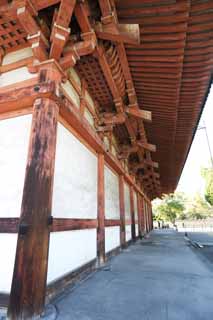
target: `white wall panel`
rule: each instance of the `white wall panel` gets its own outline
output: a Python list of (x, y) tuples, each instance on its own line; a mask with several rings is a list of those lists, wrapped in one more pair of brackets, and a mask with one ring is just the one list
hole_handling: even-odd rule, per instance
[(136, 236), (140, 235), (139, 234), (138, 224), (136, 224), (135, 227)]
[(132, 239), (131, 230), (131, 225), (126, 225), (125, 228), (126, 232), (125, 230), (126, 234), (126, 241), (128, 241)]
[(105, 215), (106, 219), (118, 219), (120, 218), (119, 199), (119, 179), (117, 175), (105, 165), (104, 169), (105, 179)]
[(19, 217), (20, 213), (25, 172), (27, 157), (31, 123), (32, 115), (27, 115), (14, 118), (3, 120), (0, 121), (0, 191), (0, 217)]
[(6, 234), (0, 234), (0, 243), (1, 253), (0, 274), (0, 292), (9, 293), (10, 291), (12, 281), (14, 262), (15, 262), (15, 258), (17, 239), (17, 234), (8, 234), (4, 233)]
[(68, 231), (51, 233), (50, 236), (49, 259), (48, 266), (48, 270), (47, 283), (57, 279), (81, 266), (91, 261), (96, 258), (97, 247), (96, 244), (96, 229), (87, 229), (89, 230), (84, 230)]
[(3, 58), (2, 65), (4, 65), (11, 64), (24, 59), (29, 58), (33, 56), (33, 52), (31, 47), (27, 47), (13, 52), (7, 53)]
[(138, 210), (137, 199), (137, 195), (135, 191), (133, 192), (134, 206), (134, 211), (135, 221), (139, 220), (138, 219)]
[(120, 246), (120, 227), (118, 226), (115, 226), (111, 227), (106, 227), (105, 230), (105, 252), (108, 252), (114, 249), (115, 248)]
[(97, 157), (86, 147), (71, 133), (63, 126), (59, 123), (57, 138), (56, 160), (55, 167), (54, 185), (53, 192), (53, 208), (52, 213), (54, 217), (65, 218), (97, 218)]
[(130, 202), (130, 191), (129, 184), (128, 186), (125, 182), (124, 184), (124, 193), (125, 209), (125, 219), (127, 220), (131, 219), (131, 215)]
[(28, 67), (22, 67), (11, 71), (5, 72), (7, 73), (2, 73), (0, 77), (0, 87), (1, 87), (9, 85), (26, 80), (28, 80), (37, 77), (37, 74), (35, 73), (30, 73), (27, 68)]

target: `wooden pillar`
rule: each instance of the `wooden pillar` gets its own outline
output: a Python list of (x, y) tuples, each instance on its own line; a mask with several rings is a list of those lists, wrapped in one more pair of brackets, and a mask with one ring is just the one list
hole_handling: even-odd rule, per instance
[(144, 201), (144, 211), (145, 225), (145, 231), (147, 234), (148, 230), (147, 215), (147, 206), (145, 198)]
[(105, 197), (104, 176), (104, 155), (99, 153), (98, 158), (98, 216), (97, 241), (97, 250), (98, 264), (101, 265), (105, 263)]
[(120, 212), (120, 239), (121, 247), (124, 248), (125, 248), (126, 244), (126, 240), (125, 225), (125, 209), (124, 192), (124, 178), (121, 174), (121, 176), (119, 176), (119, 194)]
[(51, 217), (53, 181), (55, 158), (57, 127), (58, 107), (55, 101), (45, 98), (35, 100), (33, 111), (31, 133), (28, 154), (23, 193), (21, 212), (15, 262), (8, 312), (8, 319), (32, 319), (34, 315), (39, 315), (43, 310), (45, 300), (48, 259), (49, 237)]
[(138, 235), (141, 240), (142, 237), (142, 214), (141, 201), (141, 197), (139, 193), (137, 193), (137, 199), (138, 215)]
[(134, 242), (136, 238), (135, 227), (135, 216), (134, 212), (135, 210), (134, 205), (134, 201), (133, 188), (131, 185), (130, 190), (130, 202), (131, 218), (131, 229), (132, 239)]

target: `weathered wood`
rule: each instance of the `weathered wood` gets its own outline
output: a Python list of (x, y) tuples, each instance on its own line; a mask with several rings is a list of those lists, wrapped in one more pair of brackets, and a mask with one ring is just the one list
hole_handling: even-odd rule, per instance
[(0, 218), (0, 233), (16, 233), (18, 232), (19, 218)]
[(45, 98), (43, 99), (37, 99), (34, 104), (31, 132), (24, 186), (18, 238), (14, 270), (8, 312), (9, 319), (31, 319), (34, 315), (38, 315), (42, 312), (45, 300), (46, 282), (47, 272), (48, 256), (51, 208), (52, 204), (52, 198), (53, 180), (55, 156), (57, 127), (58, 107), (54, 101)]
[(142, 238), (142, 217), (141, 202), (141, 198), (139, 194), (137, 192), (137, 199), (138, 215), (138, 234), (139, 238)]
[(121, 246), (123, 249), (126, 245), (126, 241), (125, 226), (125, 210), (124, 193), (124, 178), (121, 174), (119, 177), (119, 196), (120, 214), (120, 240)]
[(55, 232), (73, 230), (91, 229), (99, 227), (98, 226), (98, 223), (96, 219), (77, 219), (71, 218), (73, 219), (67, 218), (68, 219), (62, 218), (54, 218), (53, 220), (53, 224), (51, 230), (51, 232)]
[(97, 256), (99, 265), (103, 264), (105, 261), (105, 196), (104, 175), (104, 165), (105, 163), (103, 154), (99, 154), (98, 157), (98, 210), (97, 217), (98, 221), (97, 238)]
[(133, 188), (131, 185), (130, 190), (130, 202), (131, 218), (131, 229), (132, 239), (134, 242), (136, 238), (135, 223), (135, 215), (134, 200), (133, 192)]
[(121, 224), (120, 220), (118, 219), (105, 219), (105, 227), (120, 226)]

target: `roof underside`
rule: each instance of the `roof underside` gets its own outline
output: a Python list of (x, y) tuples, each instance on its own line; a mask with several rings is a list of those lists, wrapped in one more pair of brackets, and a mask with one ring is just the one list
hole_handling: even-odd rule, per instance
[(141, 45), (136, 47), (127, 47), (126, 49), (129, 63), (139, 103), (145, 109), (152, 111), (153, 119), (152, 124), (146, 126), (148, 140), (157, 145), (157, 151), (152, 158), (160, 163), (161, 188), (164, 193), (170, 192), (175, 189), (185, 162), (187, 154), (191, 144), (193, 135), (205, 100), (211, 79), (213, 56), (213, 1), (186, 1), (152, 1), (122, 0), (116, 2), (119, 21), (125, 23), (136, 23), (140, 24)]

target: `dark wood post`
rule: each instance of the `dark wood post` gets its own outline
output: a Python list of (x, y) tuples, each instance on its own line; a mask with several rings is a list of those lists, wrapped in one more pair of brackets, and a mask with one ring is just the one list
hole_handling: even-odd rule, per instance
[(138, 235), (141, 240), (142, 236), (142, 212), (141, 208), (142, 210), (141, 205), (141, 197), (139, 193), (137, 193), (137, 199), (138, 215)]
[(125, 209), (124, 192), (124, 178), (121, 174), (121, 176), (119, 176), (119, 194), (120, 212), (120, 239), (121, 247), (124, 248), (125, 248), (126, 244), (125, 224)]
[(52, 100), (45, 98), (35, 100), (33, 110), (31, 132), (23, 193), (20, 221), (14, 270), (8, 312), (9, 319), (32, 319), (34, 315), (39, 315), (43, 310), (45, 299), (48, 259), (49, 237), (51, 220), (52, 196), (56, 143), (58, 108), (57, 104)]
[(131, 185), (130, 190), (130, 202), (131, 218), (131, 227), (132, 239), (134, 242), (136, 238), (135, 227), (135, 213), (134, 215), (135, 210), (134, 205), (134, 201), (133, 188)]
[(104, 177), (104, 155), (99, 153), (98, 158), (98, 212), (98, 216), (97, 241), (97, 252), (98, 264), (101, 265), (105, 263), (105, 198)]

